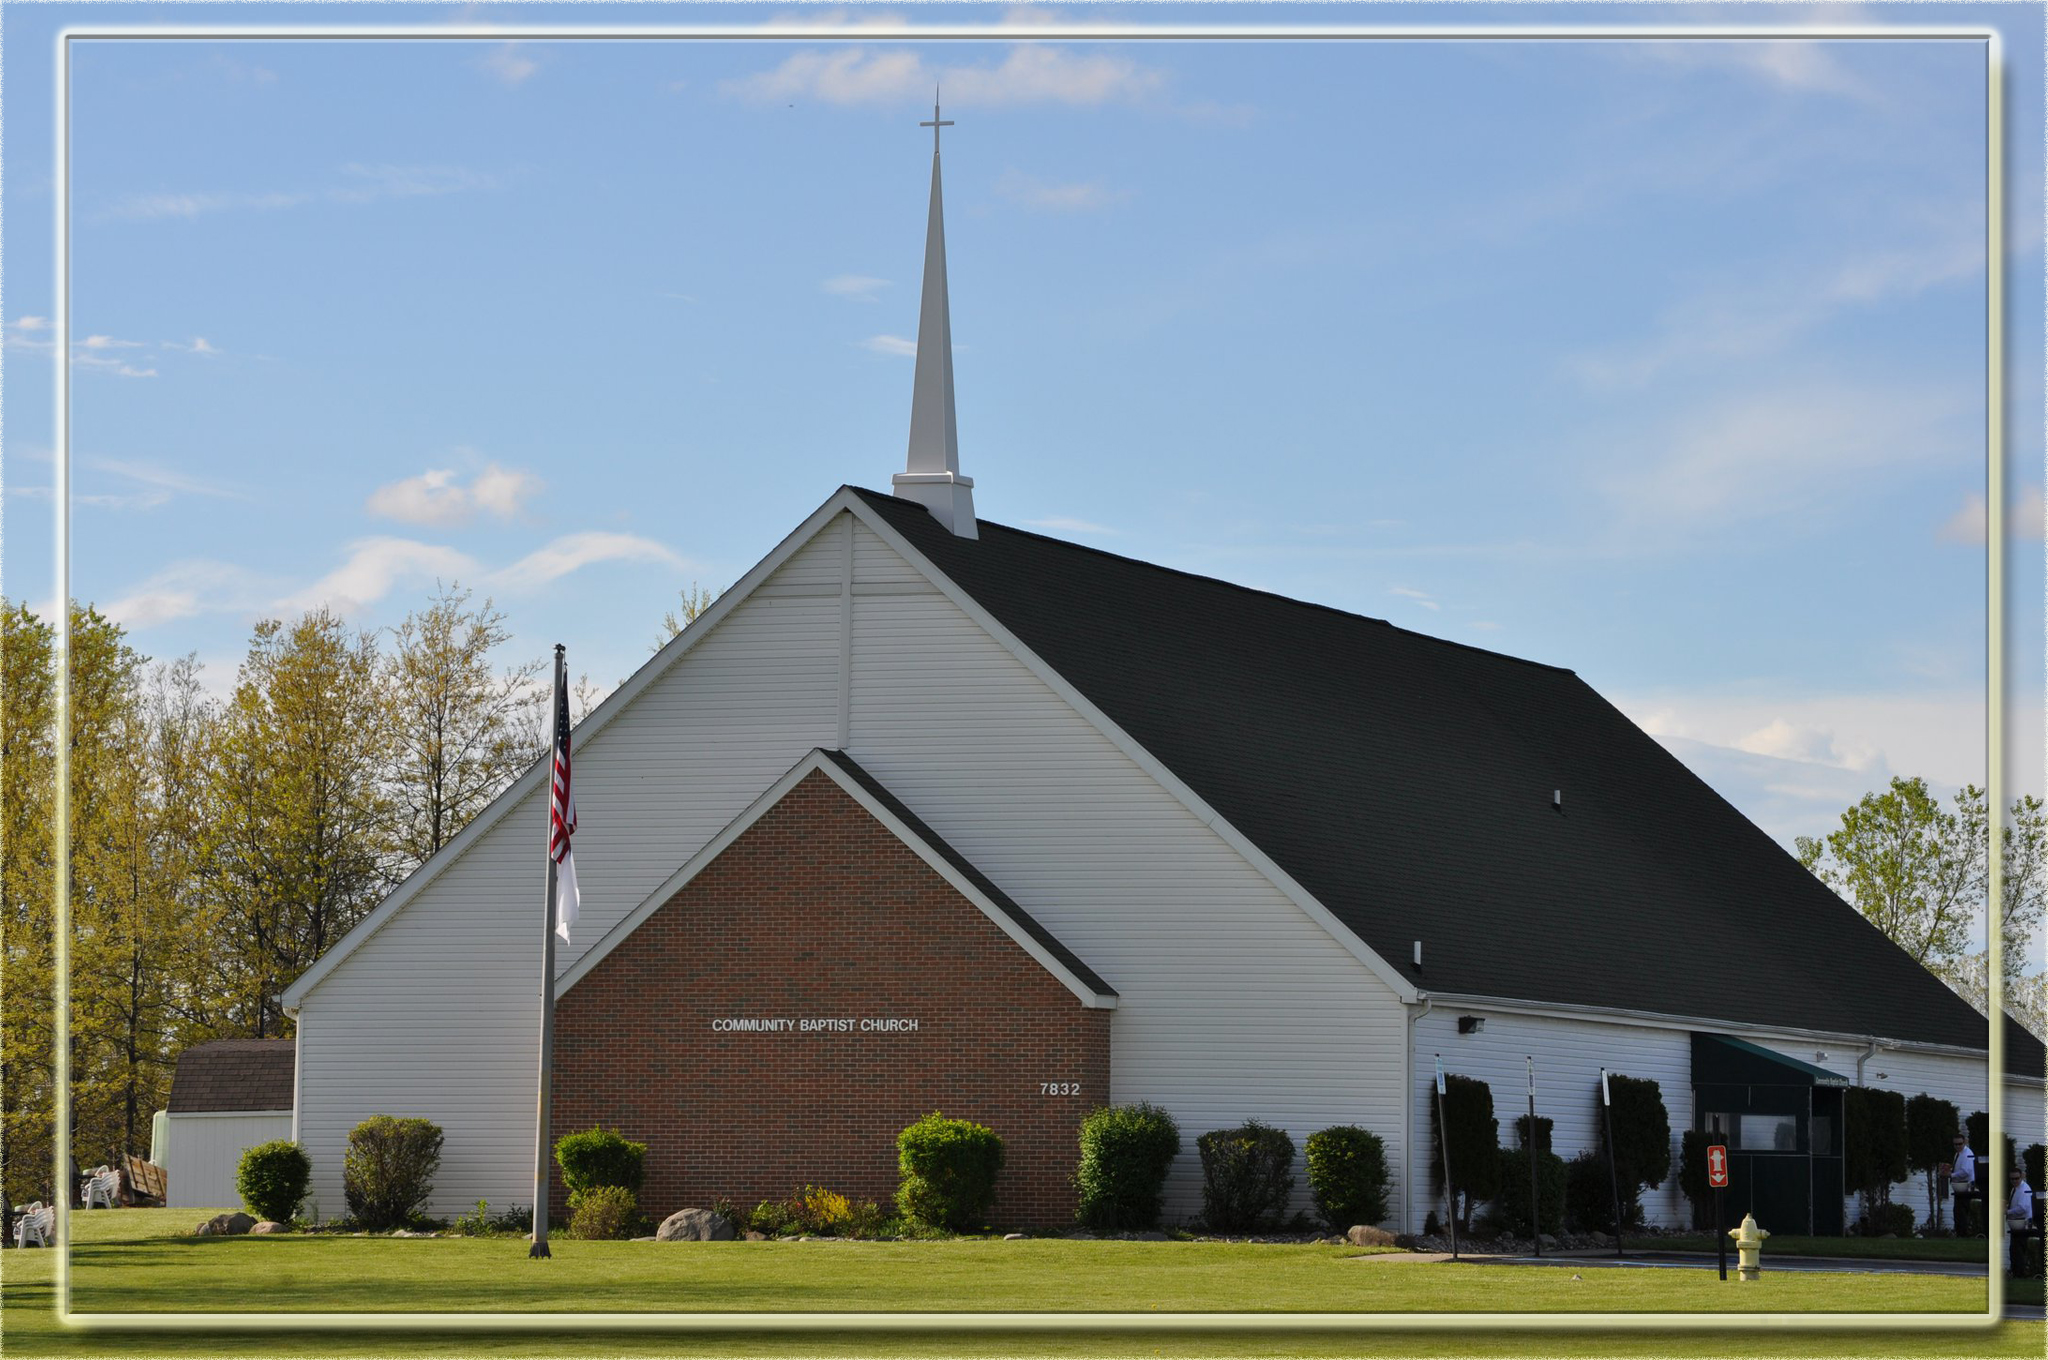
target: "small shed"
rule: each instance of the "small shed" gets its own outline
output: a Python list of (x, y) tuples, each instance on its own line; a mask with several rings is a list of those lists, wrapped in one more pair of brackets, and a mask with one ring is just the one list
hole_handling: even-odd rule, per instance
[(296, 1046), (292, 1039), (274, 1040), (221, 1040), (198, 1045), (180, 1054), (174, 1074), (165, 1124), (164, 1147), (157, 1158), (167, 1171), (167, 1206), (183, 1208), (233, 1208), (241, 1204), (234, 1180), (241, 1155), (248, 1147), (292, 1136)]

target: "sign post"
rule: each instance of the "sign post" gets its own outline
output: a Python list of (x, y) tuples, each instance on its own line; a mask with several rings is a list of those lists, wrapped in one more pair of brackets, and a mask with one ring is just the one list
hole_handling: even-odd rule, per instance
[(1726, 1281), (1726, 1256), (1727, 1238), (1724, 1231), (1723, 1206), (1724, 1192), (1729, 1182), (1727, 1150), (1724, 1145), (1716, 1144), (1708, 1146), (1706, 1156), (1709, 1186), (1713, 1192), (1714, 1214), (1714, 1233), (1717, 1244), (1717, 1259), (1720, 1279)]
[(1600, 1069), (1601, 1097), (1605, 1125), (1613, 1205), (1613, 1223), (1617, 1258), (1623, 1258), (1623, 1222), (1618, 1186), (1618, 1170), (1616, 1162), (1616, 1151), (1612, 1128), (1611, 1101), (1607, 1068)]
[(1525, 1141), (1525, 1148), (1530, 1167), (1532, 1234), (1535, 1255), (1541, 1258), (1541, 1209), (1538, 1170), (1538, 1133), (1533, 1065), (1533, 1055), (1526, 1056), (1528, 1075), (1528, 1135)]
[(1439, 1053), (1436, 1057), (1435, 1074), (1436, 1095), (1438, 1108), (1438, 1127), (1444, 1165), (1448, 1218), (1448, 1230), (1451, 1238), (1453, 1260), (1458, 1259), (1459, 1247), (1457, 1233), (1457, 1201), (1451, 1174), (1451, 1160), (1449, 1154), (1449, 1133), (1444, 1107), (1446, 1084)]

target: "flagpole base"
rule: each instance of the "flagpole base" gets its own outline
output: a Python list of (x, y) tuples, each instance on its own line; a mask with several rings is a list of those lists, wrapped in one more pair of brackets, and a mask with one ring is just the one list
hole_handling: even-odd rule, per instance
[(551, 1253), (547, 1242), (543, 1240), (534, 1242), (529, 1249), (529, 1258), (551, 1259)]

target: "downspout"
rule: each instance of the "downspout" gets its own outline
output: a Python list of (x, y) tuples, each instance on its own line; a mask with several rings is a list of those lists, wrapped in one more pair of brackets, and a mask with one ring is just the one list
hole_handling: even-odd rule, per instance
[(1434, 1005), (1433, 997), (1428, 992), (1417, 992), (1422, 1005), (1408, 1016), (1407, 1042), (1404, 1046), (1404, 1089), (1401, 1107), (1404, 1120), (1402, 1160), (1402, 1232), (1417, 1231), (1412, 1213), (1413, 1191), (1412, 1169), (1415, 1122), (1412, 1114), (1414, 1050), (1414, 1028), (1416, 1023), (1430, 1012)]
[(1864, 1068), (1867, 1061), (1878, 1054), (1883, 1042), (1874, 1036), (1865, 1036), (1868, 1050), (1856, 1058), (1856, 1084), (1860, 1087), (1864, 1085)]

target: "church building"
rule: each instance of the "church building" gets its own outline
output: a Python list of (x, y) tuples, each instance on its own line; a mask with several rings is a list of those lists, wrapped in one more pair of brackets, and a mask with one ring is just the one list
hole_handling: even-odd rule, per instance
[[(1257, 1118), (1293, 1134), (1359, 1124), (1385, 1140), (1392, 1182), (1389, 1226), (1414, 1232), (1444, 1199), (1429, 1170), (1435, 1067), (1489, 1082), (1507, 1143), (1534, 1063), (1536, 1101), (1565, 1157), (1594, 1145), (1600, 1070), (1658, 1081), (1677, 1136), (1718, 1118), (1760, 1220), (1775, 1232), (1841, 1230), (1842, 1086), (1857, 1083), (1987, 1108), (1986, 1022), (1573, 673), (979, 519), (956, 432), (939, 157), (935, 143), (907, 466), (885, 491), (843, 486), (581, 723), (574, 736), (581, 916), (556, 958), (553, 1134), (601, 1124), (647, 1144), (645, 1211), (783, 1196), (806, 1183), (885, 1201), (896, 1184), (895, 1132), (933, 1109), (993, 1126), (1007, 1142), (994, 1219), (1040, 1229), (1072, 1222), (1078, 1122), (1091, 1107), (1146, 1100), (1174, 1114), (1184, 1142), (1167, 1187), (1169, 1223), (1200, 1212), (1199, 1133)], [(431, 1213), (532, 1200), (545, 770), (537, 765), (293, 984), (283, 999), (297, 1026), (292, 1133), (311, 1155), (318, 1212), (339, 1215), (348, 1131), (371, 1114), (427, 1117), (446, 1132)], [(2043, 1136), (2043, 1045), (2007, 1025), (2006, 1120), (2023, 1147)], [(1653, 1221), (1684, 1221), (1675, 1176), (1643, 1200)]]

